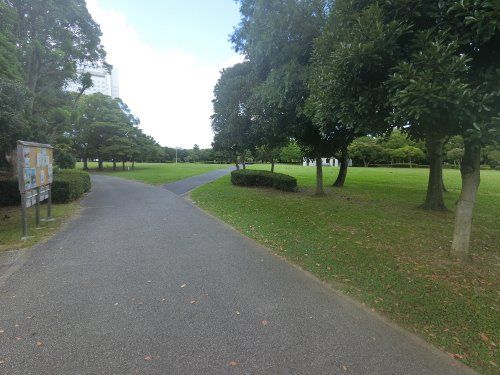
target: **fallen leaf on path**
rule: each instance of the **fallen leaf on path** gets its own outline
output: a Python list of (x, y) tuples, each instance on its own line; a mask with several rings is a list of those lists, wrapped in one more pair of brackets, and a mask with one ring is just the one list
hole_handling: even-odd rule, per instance
[(230, 361), (229, 364), (230, 366), (234, 367), (238, 365), (238, 362), (236, 361)]
[(235, 311), (236, 315), (240, 315), (241, 313), (239, 311)]
[(16, 338), (17, 342), (18, 341), (22, 340), (22, 337), (18, 336)]
[(185, 288), (187, 285), (188, 284), (185, 284), (181, 285), (181, 288)]
[(268, 321), (266, 320), (262, 320), (261, 323), (263, 326), (267, 326), (268, 325)]
[(5, 331), (2, 329), (0, 329), (0, 334), (3, 334)]
[(144, 359), (146, 361), (151, 361), (152, 360), (152, 356), (148, 355), (149, 356), (145, 356)]
[(5, 360), (1, 360), (0, 358), (0, 365), (5, 363)]
[(495, 363), (497, 362), (491, 361), (489, 362), (492, 366), (497, 367), (499, 366)]
[(346, 365), (342, 365), (342, 369), (345, 373), (348, 369), (348, 367)]
[(194, 300), (193, 300), (189, 303), (194, 304), (197, 302)]
[(38, 346), (36, 347), (40, 347), (44, 346), (44, 343), (41, 341), (37, 341), (36, 345)]

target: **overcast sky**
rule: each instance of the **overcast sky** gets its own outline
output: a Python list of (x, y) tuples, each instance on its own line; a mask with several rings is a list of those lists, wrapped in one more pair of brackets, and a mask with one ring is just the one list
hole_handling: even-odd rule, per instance
[(88, 7), (93, 17), (101, 26), (103, 34), (102, 41), (108, 53), (108, 62), (118, 69), (120, 80), (120, 96), (141, 120), (141, 127), (147, 134), (151, 135), (163, 146), (190, 148), (197, 143), (201, 148), (210, 147), (213, 137), (210, 126), (210, 118), (212, 111), (213, 88), (219, 77), (221, 69), (244, 59), (234, 52), (228, 38), (239, 21), (238, 6), (231, 0), (125, 0), (87, 0)]

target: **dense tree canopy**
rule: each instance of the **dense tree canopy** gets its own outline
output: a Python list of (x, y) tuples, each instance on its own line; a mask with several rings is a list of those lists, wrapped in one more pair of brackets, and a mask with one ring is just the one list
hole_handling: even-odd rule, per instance
[[(85, 96), (86, 90), (93, 85), (91, 77), (88, 73), (77, 76), (77, 68), (84, 66), (108, 66), (105, 60), (106, 55), (100, 41), (101, 33), (99, 26), (92, 18), (88, 11), (84, 0), (52, 0), (48, 1), (0, 0), (0, 168), (4, 169), (8, 167), (16, 140), (23, 139), (54, 144), (56, 148), (56, 160), (66, 167), (73, 165), (76, 155), (86, 160), (90, 158), (117, 161), (161, 159), (162, 151), (153, 139), (143, 134), (137, 127), (138, 121), (122, 101), (112, 99), (103, 95)], [(66, 91), (65, 87), (71, 79), (80, 82), (80, 91), (74, 94)]]
[[(426, 162), (430, 168), (428, 188), (423, 208), (444, 210), (442, 167), (445, 160), (453, 164), (461, 162), (465, 193), (458, 205), (457, 228), (465, 228), (460, 245), (452, 246), (464, 254), (470, 228), (472, 205), (479, 180), (479, 163), (490, 159), (495, 166), (500, 118), (500, 74), (499, 3), (481, 0), (408, 1), (350, 0), (325, 1), (315, 0), (296, 1), (239, 0), (241, 21), (232, 36), (235, 49), (246, 56), (245, 64), (252, 73), (253, 83), (246, 95), (245, 107), (251, 131), (239, 133), (238, 144), (250, 151), (257, 150), (259, 155), (265, 155), (289, 139), (295, 140), (306, 158), (319, 158), (336, 154), (342, 166), (335, 185), (343, 186), (350, 158), (365, 165), (376, 163), (405, 163)], [(227, 144), (220, 149), (236, 144), (229, 131), (222, 138), (223, 126), (216, 134), (216, 139), (223, 138)], [(322, 194), (322, 170), (320, 165), (317, 170), (317, 193)], [(452, 148), (455, 137), (460, 137), (462, 144)], [(227, 129), (234, 125), (228, 120)]]

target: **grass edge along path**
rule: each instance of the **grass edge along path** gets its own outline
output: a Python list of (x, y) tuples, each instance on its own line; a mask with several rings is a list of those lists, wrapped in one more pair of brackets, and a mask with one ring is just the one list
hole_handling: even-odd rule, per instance
[[(343, 292), (354, 298), (470, 366), (486, 374), (498, 374), (500, 337), (498, 246), (500, 222), (497, 214), (500, 210), (500, 173), (493, 171), (483, 172), (475, 217), (472, 242), (474, 263), (466, 265), (450, 261), (447, 256), (453, 229), (453, 212), (437, 213), (427, 212), (417, 208), (425, 194), (427, 171), (422, 169), (408, 170), (352, 168), (345, 189), (329, 189), (327, 197), (317, 198), (312, 195), (314, 188), (314, 168), (279, 166), (276, 171), (296, 176), (299, 181), (300, 193), (285, 193), (267, 189), (234, 187), (230, 185), (228, 176), (194, 190), (190, 198), (203, 209), (226, 222), (244, 234), (327, 282), (332, 282)], [(451, 209), (459, 193), (460, 180), (459, 171), (445, 171), (445, 182), (450, 192), (446, 194), (446, 204)], [(325, 174), (333, 181), (333, 175), (328, 168)]]
[[(93, 162), (88, 164), (92, 173), (101, 173), (106, 175), (118, 177), (150, 184), (157, 185), (167, 184), (216, 170), (224, 169), (231, 166), (228, 164), (214, 164), (192, 163), (135, 163), (134, 169), (131, 169), (131, 164), (127, 162), (125, 170), (122, 170), (122, 165), (118, 163), (116, 172), (112, 168), (112, 163), (104, 163), (104, 170), (100, 172), (97, 168), (97, 163)], [(83, 169), (83, 163), (77, 163), (77, 169)]]
[[(52, 204), (52, 211), (53, 221), (42, 221), (39, 229), (35, 228), (35, 220), (34, 207), (28, 208), (29, 238), (26, 240), (22, 240), (21, 213), (21, 208), (17, 206), (0, 207), (0, 255), (5, 251), (28, 248), (46, 241), (59, 232), (69, 220), (75, 216), (81, 208), (79, 200), (65, 204)], [(43, 204), (40, 209), (41, 219), (45, 218), (47, 206)]]

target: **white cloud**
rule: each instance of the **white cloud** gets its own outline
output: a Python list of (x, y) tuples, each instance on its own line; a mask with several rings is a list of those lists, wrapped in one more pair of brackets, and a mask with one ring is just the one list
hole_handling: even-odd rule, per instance
[(216, 64), (205, 64), (203, 58), (179, 49), (158, 50), (140, 40), (138, 33), (121, 12), (102, 9), (97, 0), (87, 0), (87, 5), (93, 17), (101, 26), (103, 34), (102, 41), (108, 54), (108, 60), (118, 71), (120, 79), (120, 96), (141, 120), (141, 127), (146, 133), (151, 135), (163, 146), (191, 148), (195, 143), (205, 148), (210, 146), (213, 136), (210, 126), (210, 118), (212, 111), (213, 88), (219, 77), (221, 69), (242, 61), (242, 57), (235, 54)]

